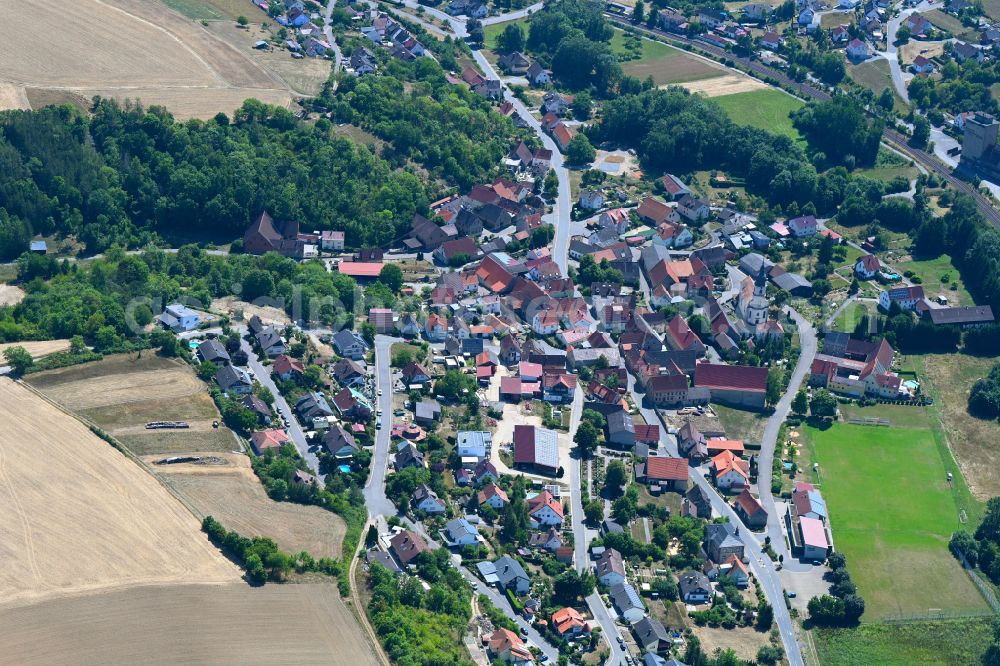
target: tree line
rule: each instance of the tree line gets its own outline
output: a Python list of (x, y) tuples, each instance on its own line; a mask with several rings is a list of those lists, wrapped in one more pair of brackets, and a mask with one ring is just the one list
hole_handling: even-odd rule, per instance
[(305, 229), (344, 229), (349, 245), (383, 245), (400, 234), (416, 212), (426, 212), (430, 194), (416, 174), (394, 168), (367, 148), (337, 135), (331, 122), (323, 118), (312, 126), (301, 122), (288, 110), (249, 99), (229, 118), (223, 113), (210, 120), (176, 121), (166, 109), (95, 98), (90, 116), (67, 106), (0, 113), (0, 259), (17, 257), (33, 234), (71, 234), (83, 242), (88, 252), (100, 252), (116, 244), (136, 248), (166, 235), (207, 235), (226, 238), (241, 234), (254, 216), (267, 209), (276, 219), (299, 221)]
[(202, 522), (202, 529), (216, 546), (246, 570), (248, 581), (260, 585), (268, 581), (279, 582), (285, 581), (290, 573), (319, 572), (331, 576), (341, 576), (342, 570), (340, 562), (331, 558), (321, 558), (317, 560), (306, 551), (291, 555), (281, 550), (272, 538), (258, 537), (249, 538), (228, 530), (212, 516), (206, 516)]
[(643, 164), (651, 170), (684, 173), (697, 170), (720, 169), (746, 181), (747, 192), (760, 196), (772, 205), (786, 207), (794, 204), (796, 209), (833, 212), (848, 193), (853, 180), (847, 170), (874, 157), (870, 152), (872, 142), (876, 144), (882, 128), (868, 123), (861, 113), (841, 112), (842, 101), (830, 102), (833, 113), (828, 113), (823, 105), (808, 107), (798, 121), (807, 138), (819, 133), (818, 124), (824, 118), (835, 118), (840, 124), (829, 127), (827, 131), (843, 138), (843, 152), (824, 153), (825, 142), (815, 146), (812, 160), (791, 138), (733, 122), (714, 101), (672, 86), (664, 90), (651, 90), (610, 100), (604, 106), (600, 120), (587, 130), (594, 144), (609, 141), (635, 149)]

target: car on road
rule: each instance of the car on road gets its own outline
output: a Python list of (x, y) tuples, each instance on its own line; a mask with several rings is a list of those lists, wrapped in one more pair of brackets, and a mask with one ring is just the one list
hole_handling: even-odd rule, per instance
[(790, 598), (796, 598), (797, 594), (795, 591), (788, 591), (786, 595)]
[(545, 654), (542, 654), (539, 658), (540, 663), (545, 663), (549, 661), (549, 656)]
[(379, 388), (377, 393), (380, 398), (383, 394), (383, 390), (380, 388)]
[(380, 407), (377, 411), (377, 416), (382, 416), (383, 412), (383, 411)]
[(383, 427), (382, 426), (381, 420), (378, 420), (376, 423), (376, 429), (379, 430)]
[(519, 631), (522, 636), (526, 636), (528, 635), (528, 631), (526, 627), (520, 625), (519, 630)]

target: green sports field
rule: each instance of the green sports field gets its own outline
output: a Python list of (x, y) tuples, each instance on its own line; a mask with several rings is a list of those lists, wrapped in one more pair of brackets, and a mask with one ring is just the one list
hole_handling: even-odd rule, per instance
[(801, 137), (793, 125), (789, 114), (803, 106), (802, 102), (778, 90), (766, 89), (721, 96), (713, 98), (724, 110), (734, 122), (767, 130), (779, 134), (783, 134), (797, 140)]
[[(803, 430), (811, 442), (811, 460), (819, 463), (819, 482), (830, 512), (835, 548), (847, 556), (849, 569), (867, 608), (863, 621), (872, 622), (888, 616), (945, 612), (973, 612), (987, 608), (980, 594), (946, 548), (950, 534), (961, 527), (960, 510), (965, 509), (972, 527), (979, 511), (940, 436), (936, 425), (922, 414), (907, 414), (915, 408), (894, 408), (881, 405), (880, 410), (904, 410), (887, 415), (893, 427), (878, 427), (838, 423), (824, 430), (808, 427)], [(953, 488), (947, 481), (946, 472), (954, 473)]]

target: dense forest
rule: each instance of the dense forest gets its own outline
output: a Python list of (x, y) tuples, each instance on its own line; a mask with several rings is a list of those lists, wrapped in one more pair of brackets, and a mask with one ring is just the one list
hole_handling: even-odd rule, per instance
[(417, 174), (393, 168), (367, 148), (335, 135), (333, 124), (324, 118), (312, 126), (298, 121), (290, 111), (248, 99), (231, 120), (222, 113), (212, 120), (178, 122), (161, 107), (121, 106), (114, 101), (97, 99), (90, 117), (65, 106), (0, 114), (0, 258), (13, 258), (22, 253), (31, 234), (73, 234), (86, 244), (87, 252), (101, 251), (116, 243), (129, 247), (141, 246), (161, 235), (211, 234), (224, 237), (239, 236), (254, 215), (266, 208), (275, 218), (299, 220), (305, 229), (345, 229), (348, 244), (385, 244), (407, 228), (414, 213), (425, 210), (430, 196)]
[(409, 159), (449, 185), (455, 185), (464, 190), (496, 173), (499, 164), (518, 133), (510, 119), (495, 112), (489, 102), (464, 86), (450, 83), (441, 65), (430, 58), (420, 58), (410, 64), (395, 60), (386, 63), (379, 77), (338, 76), (336, 92), (329, 85), (318, 101), (324, 108), (331, 109), (333, 120), (358, 126), (390, 143), (381, 154), (394, 165), (404, 166)]

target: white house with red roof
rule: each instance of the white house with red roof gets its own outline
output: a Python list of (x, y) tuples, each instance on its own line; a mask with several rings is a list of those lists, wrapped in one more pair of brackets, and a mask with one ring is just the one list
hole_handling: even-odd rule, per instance
[(729, 450), (726, 450), (711, 459), (711, 470), (717, 487), (721, 489), (743, 488), (750, 486), (750, 468), (748, 462), (738, 457)]
[(846, 50), (848, 58), (854, 61), (859, 61), (866, 60), (869, 56), (869, 48), (866, 42), (859, 40), (861, 39), (854, 38), (847, 46)]
[(527, 501), (528, 513), (533, 527), (541, 527), (562, 526), (564, 517), (563, 507), (559, 501), (555, 499), (551, 493), (547, 490), (543, 490), (542, 492)]
[(877, 276), (881, 269), (881, 261), (874, 255), (869, 254), (861, 257), (856, 262), (854, 267), (855, 273), (859, 279), (868, 280)]
[(919, 285), (898, 287), (882, 291), (879, 296), (879, 306), (888, 312), (892, 304), (896, 304), (903, 310), (916, 310), (919, 304), (925, 301), (925, 296), (923, 288)]

